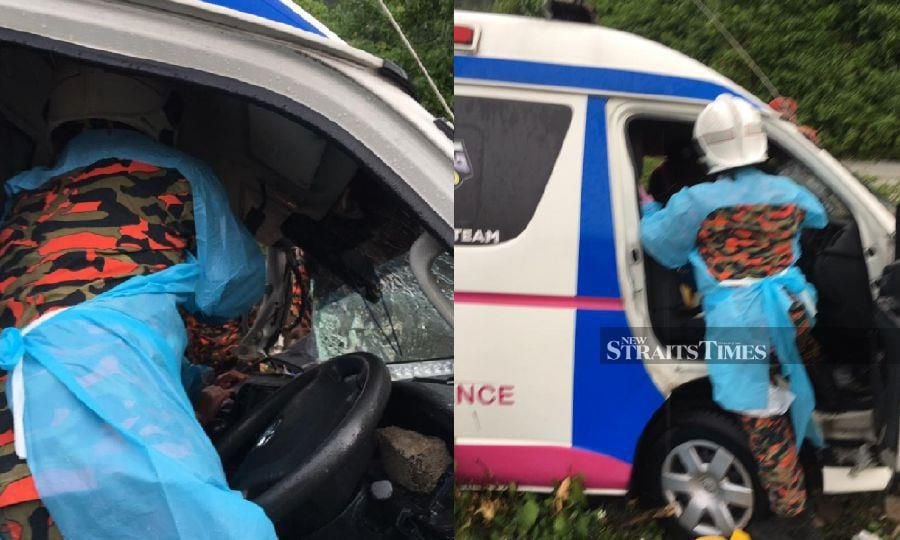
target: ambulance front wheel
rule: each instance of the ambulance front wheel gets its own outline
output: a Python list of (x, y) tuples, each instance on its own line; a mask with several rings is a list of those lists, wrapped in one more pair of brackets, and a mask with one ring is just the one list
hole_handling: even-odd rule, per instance
[(707, 535), (722, 535), (728, 537), (733, 529), (745, 529), (750, 520), (769, 513), (767, 498), (758, 481), (755, 462), (749, 450), (747, 437), (734, 418), (722, 412), (713, 410), (697, 410), (684, 413), (670, 425), (662, 429), (638, 474), (643, 501), (653, 507), (674, 506), (678, 515), (667, 523), (672, 533), (684, 539)]

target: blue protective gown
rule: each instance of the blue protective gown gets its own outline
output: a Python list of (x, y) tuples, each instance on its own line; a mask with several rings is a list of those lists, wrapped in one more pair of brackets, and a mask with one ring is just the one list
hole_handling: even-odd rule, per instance
[[(808, 298), (815, 302), (815, 290), (795, 265), (780, 274), (748, 282), (742, 286), (731, 286), (719, 282), (710, 274), (696, 246), (696, 238), (702, 223), (715, 209), (745, 204), (795, 204), (806, 212), (802, 227), (823, 228), (827, 223), (826, 211), (818, 199), (808, 190), (785, 177), (768, 175), (754, 168), (743, 168), (714, 182), (687, 187), (672, 196), (664, 208), (657, 202), (645, 203), (641, 223), (641, 240), (646, 251), (669, 269), (691, 264), (702, 300), (706, 325), (706, 340), (721, 343), (739, 343), (774, 348), (795, 399), (791, 406), (792, 421), (799, 443), (807, 436), (816, 444), (821, 444), (821, 437), (811, 419), (815, 404), (813, 390), (795, 342), (795, 327), (790, 317), (791, 295)], [(708, 369), (715, 401), (725, 409), (738, 412), (765, 409), (769, 400), (769, 364), (761, 361), (743, 362), (718, 358), (718, 349), (712, 346), (709, 350)], [(799, 234), (794, 240), (794, 264), (800, 255)], [(815, 313), (807, 312), (812, 321)]]
[(26, 332), (9, 328), (0, 333), (0, 368), (10, 371), (21, 362), (24, 376), (24, 432), (25, 448), (38, 492), (66, 539), (182, 538), (275, 539), (274, 527), (261, 508), (228, 487), (218, 455), (198, 422), (181, 382), (181, 365), (187, 338), (178, 305), (216, 317), (234, 317), (248, 310), (262, 295), (265, 280), (263, 255), (253, 238), (234, 217), (223, 189), (209, 168), (185, 154), (129, 130), (88, 131), (73, 139), (53, 168), (37, 168), (18, 175), (6, 183), (7, 201), (21, 191), (37, 189), (55, 176), (109, 158), (129, 159), (178, 170), (192, 186), (197, 248), (187, 261), (150, 275), (136, 277), (91, 300), (44, 318)]

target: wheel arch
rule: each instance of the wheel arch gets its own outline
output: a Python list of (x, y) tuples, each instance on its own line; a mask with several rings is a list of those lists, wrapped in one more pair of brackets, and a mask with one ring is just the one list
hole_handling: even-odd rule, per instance
[[(681, 385), (675, 389), (653, 415), (641, 435), (636, 448), (628, 488), (629, 497), (636, 495), (638, 490), (641, 467), (645, 465), (653, 443), (664, 433), (668, 423), (671, 423), (674, 417), (694, 410), (714, 410), (724, 414), (733, 415), (730, 411), (723, 410), (713, 399), (711, 382), (708, 377), (701, 377)], [(814, 491), (821, 490), (823, 482), (819, 456), (811, 444), (805, 442), (799, 450), (799, 457), (807, 478), (807, 489)]]
[(634, 457), (628, 490), (630, 496), (637, 494), (639, 473), (641, 467), (645, 465), (652, 445), (664, 432), (668, 424), (672, 421), (673, 417), (688, 410), (721, 409), (713, 400), (711, 383), (708, 377), (702, 377), (690, 381), (675, 388), (664, 402), (654, 413), (639, 438)]

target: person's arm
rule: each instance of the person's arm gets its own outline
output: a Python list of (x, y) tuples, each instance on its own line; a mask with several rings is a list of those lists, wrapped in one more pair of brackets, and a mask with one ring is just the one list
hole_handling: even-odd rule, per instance
[(827, 212), (819, 199), (813, 193), (803, 186), (797, 185), (796, 204), (806, 212), (802, 226), (806, 228), (822, 229), (827, 226), (828, 222)]
[(672, 196), (665, 207), (656, 202), (646, 202), (642, 204), (643, 216), (640, 223), (642, 244), (645, 250), (660, 263), (669, 268), (677, 268), (688, 264), (688, 256), (694, 248), (699, 227), (706, 214), (703, 210), (703, 206), (695, 195), (694, 188), (685, 188)]
[(226, 192), (210, 168), (194, 162), (190, 178), (193, 195), (198, 261), (200, 268), (200, 277), (194, 297), (195, 307), (205, 315), (216, 318), (229, 319), (239, 316), (247, 311), (262, 298), (266, 281), (265, 262), (261, 249), (253, 236), (232, 212)]

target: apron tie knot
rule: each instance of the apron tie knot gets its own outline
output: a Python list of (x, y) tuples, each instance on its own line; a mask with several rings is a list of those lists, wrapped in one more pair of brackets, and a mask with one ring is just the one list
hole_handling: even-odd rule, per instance
[(15, 367), (23, 359), (25, 348), (22, 334), (17, 328), (5, 328), (0, 333), (0, 369), (7, 371), (12, 371)]

